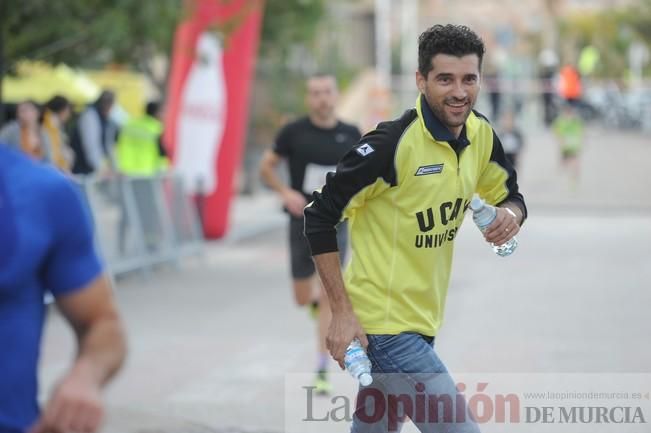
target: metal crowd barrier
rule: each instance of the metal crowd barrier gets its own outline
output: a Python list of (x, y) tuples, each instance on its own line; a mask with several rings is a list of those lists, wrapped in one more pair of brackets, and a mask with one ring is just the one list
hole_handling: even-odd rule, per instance
[(195, 204), (184, 192), (181, 179), (171, 174), (164, 174), (154, 177), (129, 177), (123, 176), (108, 178), (85, 177), (77, 179), (88, 202), (93, 218), (97, 242), (110, 273), (114, 276), (138, 270), (149, 271), (152, 266), (163, 263), (176, 263), (181, 257), (199, 252), (203, 243), (203, 236)]

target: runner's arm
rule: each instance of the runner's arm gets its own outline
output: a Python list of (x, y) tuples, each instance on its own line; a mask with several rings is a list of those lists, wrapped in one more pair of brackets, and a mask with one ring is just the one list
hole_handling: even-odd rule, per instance
[(514, 168), (507, 159), (505, 155), (500, 141), (496, 133), (493, 132), (492, 150), (489, 160), (481, 174), (477, 187), (478, 194), (490, 204), (500, 207), (505, 207), (510, 209), (516, 214), (519, 226), (523, 224), (527, 217), (527, 208), (523, 196), (520, 192), (517, 180), (517, 174)]
[(517, 180), (517, 173), (512, 165), (505, 156), (502, 145), (496, 133), (493, 131), (492, 151), (488, 162), (479, 179), (477, 193), (489, 203), (498, 207), (496, 218), (484, 233), (484, 237), (487, 241), (496, 245), (501, 245), (513, 238), (519, 231), (527, 216), (527, 210), (524, 198), (520, 192)]
[(85, 206), (77, 187), (62, 177), (60, 181), (52, 182), (46, 196), (53, 229), (54, 241), (49, 255), (43, 266), (44, 284), (54, 296), (61, 311), (71, 324), (78, 338), (78, 352), (72, 367), (56, 386), (32, 432), (71, 431), (81, 431), (94, 432), (99, 428), (103, 414), (103, 406), (100, 395), (101, 387), (112, 377), (122, 364), (126, 355), (125, 338), (107, 277), (103, 273), (101, 263), (95, 249), (89, 211)]
[(260, 165), (260, 175), (266, 184), (278, 193), (286, 209), (295, 217), (300, 218), (303, 214), (303, 209), (307, 203), (306, 199), (302, 193), (291, 188), (282, 181), (278, 175), (276, 169), (282, 157), (272, 150), (267, 150), (264, 155)]
[(328, 297), (333, 316), (325, 343), (332, 356), (343, 369), (343, 360), (346, 348), (354, 338), (358, 338), (364, 347), (368, 345), (365, 332), (359, 323), (347, 294), (341, 271), (335, 226), (344, 218), (352, 216), (356, 210), (395, 184), (395, 170), (393, 163), (397, 136), (391, 130), (379, 126), (377, 130), (370, 133), (361, 139), (359, 144), (347, 153), (339, 163), (335, 173), (328, 173), (324, 187), (320, 190), (313, 193), (313, 200), (305, 209), (305, 232), (319, 276)]

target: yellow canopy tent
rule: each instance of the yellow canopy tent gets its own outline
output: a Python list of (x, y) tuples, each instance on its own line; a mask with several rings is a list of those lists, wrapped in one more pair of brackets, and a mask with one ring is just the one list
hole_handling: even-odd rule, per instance
[(141, 74), (122, 70), (111, 70), (95, 71), (75, 70), (63, 64), (54, 66), (41, 62), (23, 61), (18, 64), (16, 77), (5, 76), (3, 80), (3, 101), (17, 103), (26, 99), (32, 99), (42, 104), (56, 94), (60, 94), (70, 99), (73, 104), (80, 107), (95, 100), (103, 88), (110, 88), (116, 92), (119, 105), (130, 115), (138, 115), (142, 113), (145, 98), (146, 80)]
[(114, 90), (117, 94), (118, 104), (131, 116), (137, 116), (144, 113), (144, 105), (147, 99), (147, 91), (146, 78), (141, 74), (124, 70), (117, 70), (108, 69), (95, 71), (86, 70), (82, 72), (94, 83), (99, 86), (100, 89), (107, 88)]

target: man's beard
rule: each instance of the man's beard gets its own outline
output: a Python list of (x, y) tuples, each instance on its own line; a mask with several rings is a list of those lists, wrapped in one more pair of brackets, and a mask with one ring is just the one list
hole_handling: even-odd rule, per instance
[[(453, 98), (446, 98), (441, 105), (436, 105), (430, 104), (428, 98), (426, 98), (429, 106), (437, 118), (448, 128), (455, 128), (461, 126), (465, 123), (471, 112), (474, 104), (471, 100), (467, 98), (460, 101)], [(452, 104), (457, 103), (466, 103), (465, 111), (462, 116), (458, 117), (457, 116), (451, 117), (446, 111), (446, 105), (450, 103)]]

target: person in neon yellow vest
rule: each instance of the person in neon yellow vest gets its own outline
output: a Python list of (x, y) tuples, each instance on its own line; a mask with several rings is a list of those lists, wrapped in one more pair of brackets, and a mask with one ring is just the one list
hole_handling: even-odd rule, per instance
[[(157, 102), (150, 102), (146, 105), (145, 114), (141, 117), (128, 121), (120, 132), (116, 149), (116, 161), (119, 172), (131, 178), (129, 183), (135, 202), (137, 215), (140, 225), (145, 246), (148, 251), (155, 251), (164, 239), (162, 226), (160, 220), (160, 211), (156, 199), (156, 182), (151, 179), (168, 168), (168, 160), (161, 139), (163, 131), (163, 125), (160, 120), (161, 105)], [(138, 226), (134, 226), (135, 221), (130, 220), (126, 202), (123, 197), (122, 203), (122, 212), (119, 225), (119, 235), (118, 247), (121, 253), (127, 252), (129, 235), (138, 230)]]
[(161, 141), (163, 125), (159, 119), (161, 105), (157, 102), (150, 102), (146, 104), (145, 114), (126, 123), (120, 133), (116, 150), (117, 164), (120, 172), (129, 176), (152, 176), (167, 169), (168, 165), (167, 155)]

